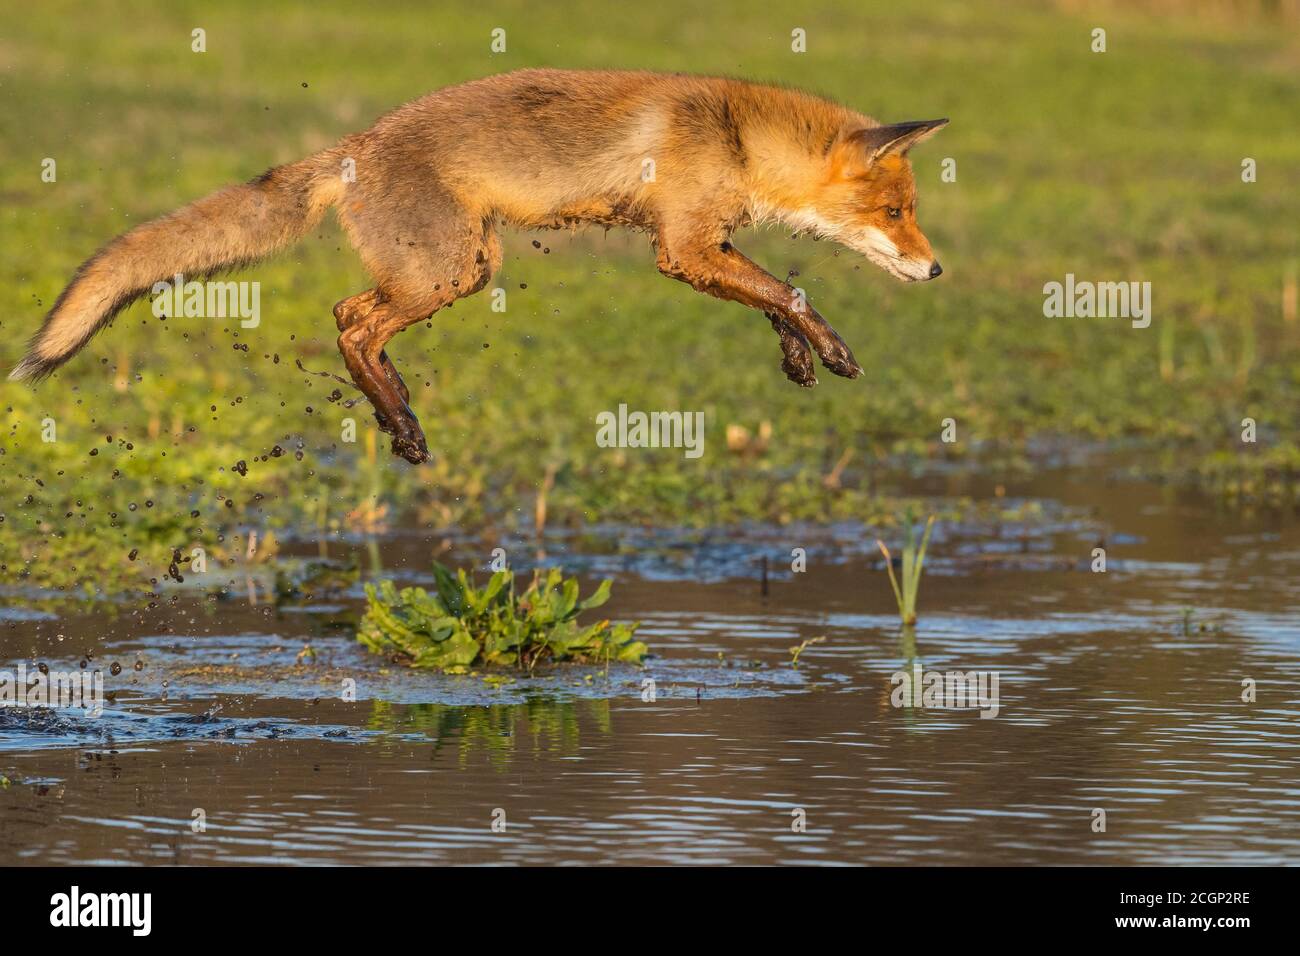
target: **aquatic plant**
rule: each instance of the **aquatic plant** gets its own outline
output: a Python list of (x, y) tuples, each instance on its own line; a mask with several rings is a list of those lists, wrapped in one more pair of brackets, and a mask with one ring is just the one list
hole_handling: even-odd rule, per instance
[(398, 590), (390, 580), (366, 585), (368, 605), (356, 638), (373, 652), (385, 654), (412, 667), (462, 672), (473, 666), (510, 664), (531, 669), (543, 660), (609, 664), (613, 661), (640, 663), (649, 651), (645, 644), (633, 638), (638, 624), (612, 624), (607, 619), (586, 627), (578, 624), (578, 615), (601, 606), (609, 599), (611, 582), (605, 579), (591, 596), (580, 601), (577, 578), (565, 578), (559, 569), (535, 573), (524, 593), (517, 593), (512, 571), (496, 571), (483, 588), (476, 588), (463, 568), (455, 573), (435, 562), (435, 593), (414, 586)]
[(826, 640), (825, 636), (820, 636), (810, 639), (804, 639), (800, 644), (790, 647), (791, 661), (792, 666), (797, 669), (800, 655), (807, 647), (825, 642)]
[(932, 515), (928, 518), (918, 546), (914, 523), (910, 513), (905, 520), (907, 528), (907, 539), (903, 548), (901, 562), (901, 585), (894, 573), (892, 556), (887, 546), (878, 538), (876, 543), (885, 557), (885, 564), (898, 606), (900, 617), (904, 626), (915, 625), (917, 618), (917, 599), (927, 546), (936, 518)]

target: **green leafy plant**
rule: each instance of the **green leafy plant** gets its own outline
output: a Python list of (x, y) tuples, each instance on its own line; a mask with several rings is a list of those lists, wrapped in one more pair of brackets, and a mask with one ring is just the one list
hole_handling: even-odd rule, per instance
[(369, 606), (360, 624), (357, 639), (373, 652), (387, 655), (413, 667), (462, 672), (473, 666), (513, 664), (531, 670), (541, 661), (574, 661), (587, 663), (642, 662), (649, 649), (633, 637), (638, 624), (612, 624), (607, 619), (586, 627), (577, 623), (580, 613), (602, 606), (609, 598), (611, 582), (605, 579), (592, 595), (580, 601), (577, 578), (565, 578), (559, 569), (535, 573), (528, 588), (518, 595), (512, 571), (496, 571), (483, 588), (476, 588), (463, 568), (455, 573), (435, 562), (435, 592), (412, 586), (399, 591), (390, 580), (365, 586)]
[(885, 564), (898, 606), (901, 620), (905, 626), (915, 625), (917, 618), (917, 599), (927, 546), (936, 518), (932, 515), (928, 518), (918, 546), (913, 519), (910, 514), (906, 517), (907, 539), (903, 548), (901, 564), (901, 586), (894, 572), (891, 553), (883, 541), (877, 538), (877, 544), (885, 558)]

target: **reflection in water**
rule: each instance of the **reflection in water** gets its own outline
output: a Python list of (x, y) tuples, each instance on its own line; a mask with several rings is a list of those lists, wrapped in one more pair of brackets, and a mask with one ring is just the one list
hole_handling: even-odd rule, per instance
[[(902, 670), (908, 672), (914, 672), (920, 661), (918, 657), (916, 635), (916, 628), (914, 624), (902, 624), (899, 629), (899, 644), (902, 661)], [(914, 725), (916, 718), (914, 711), (915, 699), (912, 695), (906, 695), (902, 707), (908, 726)]]
[(533, 755), (542, 754), (572, 755), (578, 751), (582, 724), (602, 735), (611, 734), (610, 701), (597, 699), (562, 700), (546, 697), (532, 697), (522, 704), (472, 707), (433, 704), (395, 705), (382, 700), (373, 700), (367, 728), (389, 735), (421, 734), (433, 740), (436, 754), (449, 744), (455, 745), (461, 768), (468, 766), (470, 755), (476, 750), (485, 751), (495, 769), (502, 771), (509, 769), (512, 757), (521, 749)]

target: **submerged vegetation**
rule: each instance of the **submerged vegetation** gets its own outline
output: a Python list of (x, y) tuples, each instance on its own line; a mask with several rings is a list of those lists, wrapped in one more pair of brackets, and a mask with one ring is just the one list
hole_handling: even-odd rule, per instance
[(580, 614), (600, 607), (609, 599), (611, 582), (605, 579), (591, 596), (580, 600), (577, 578), (564, 578), (560, 569), (534, 573), (528, 588), (517, 594), (512, 571), (496, 571), (483, 588), (475, 588), (463, 568), (454, 573), (435, 562), (435, 593), (416, 587), (398, 588), (389, 580), (366, 585), (368, 607), (358, 630), (357, 639), (371, 650), (413, 667), (463, 672), (474, 666), (512, 665), (531, 670), (542, 661), (568, 661), (608, 665), (611, 661), (641, 663), (649, 649), (634, 637), (638, 624), (612, 624), (606, 619), (585, 627), (577, 622)]
[(918, 545), (914, 521), (909, 514), (904, 522), (907, 536), (901, 555), (901, 584), (894, 572), (892, 555), (883, 541), (877, 539), (877, 544), (885, 559), (885, 565), (898, 607), (901, 621), (906, 628), (917, 622), (917, 600), (926, 552), (936, 516), (931, 515), (926, 521), (924, 530)]

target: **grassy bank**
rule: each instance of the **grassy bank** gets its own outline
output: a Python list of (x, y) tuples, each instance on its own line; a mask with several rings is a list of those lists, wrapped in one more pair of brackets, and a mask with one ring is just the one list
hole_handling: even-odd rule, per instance
[[(162, 576), (175, 552), (247, 553), (247, 533), (375, 526), (403, 517), (429, 527), (531, 522), (544, 486), (550, 523), (878, 518), (897, 508), (866, 480), (867, 466), (887, 456), (1014, 456), (1036, 435), (1148, 442), (1153, 469), (1285, 488), (1296, 458), (1300, 329), (1295, 314), (1300, 145), (1293, 130), (1300, 85), (1300, 40), (1262, 19), (1204, 23), (1007, 4), (808, 4), (781, 14), (678, 3), (620, 6), (617, 17), (522, 3), (404, 5), (380, 11), (337, 2), (282, 7), (253, 3), (161, 4), (146, 18), (126, 3), (37, 5), (9, 20), (1, 40), (0, 270), (6, 366), (82, 259), (125, 228), (365, 127), (380, 112), (440, 85), (526, 65), (649, 67), (776, 79), (830, 94), (886, 121), (949, 115), (953, 124), (915, 155), (922, 222), (946, 268), (940, 282), (905, 288), (850, 252), (776, 232), (738, 236), (738, 244), (773, 273), (794, 278), (854, 350), (868, 374), (850, 383), (826, 374), (811, 393), (783, 379), (776, 340), (763, 318), (660, 277), (644, 240), (597, 232), (507, 237), (504, 314), (482, 294), (405, 333), (390, 350), (408, 380), (436, 462), (417, 469), (390, 457), (357, 393), (301, 369), (341, 373), (330, 306), (369, 283), (332, 221), (288, 254), (232, 277), (261, 283), (261, 323), (156, 317), (140, 303), (43, 387), (4, 386), (0, 440), (0, 562), (3, 581), (109, 589)], [(619, 407), (704, 411), (705, 455), (596, 447), (595, 415)], [(1069, 273), (1081, 279), (1152, 282), (1153, 322), (1141, 330), (1120, 319), (1045, 319), (1042, 286)], [(507, 53), (489, 52), (492, 28), (507, 29)], [(1090, 31), (1106, 27), (1108, 52), (1092, 54)], [(1258, 422), (1258, 444), (1240, 443), (1244, 417)], [(792, 28), (807, 30), (808, 53), (790, 52)], [(1242, 158), (1257, 160), (1258, 182), (1241, 182)], [(190, 52), (193, 28), (206, 29), (207, 53)], [(957, 181), (940, 182), (943, 158), (957, 159)], [(41, 182), (44, 158), (57, 160), (57, 182)], [(939, 440), (945, 418), (955, 421), (956, 443)]]

